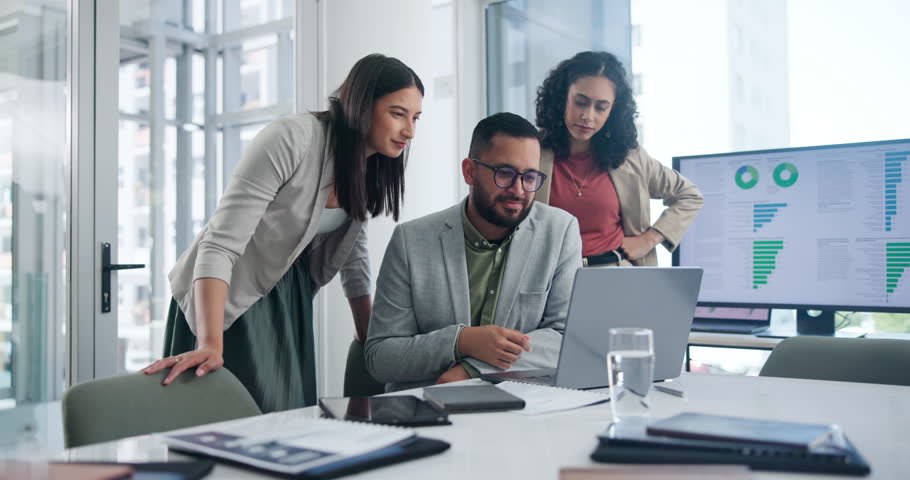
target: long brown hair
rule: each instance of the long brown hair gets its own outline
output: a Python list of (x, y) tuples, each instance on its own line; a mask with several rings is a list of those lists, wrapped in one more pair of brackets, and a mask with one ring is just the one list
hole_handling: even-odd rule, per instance
[(329, 99), (329, 110), (315, 114), (320, 118), (328, 120), (330, 135), (331, 149), (335, 157), (335, 187), (340, 206), (355, 219), (365, 222), (368, 213), (372, 218), (382, 214), (390, 214), (397, 222), (404, 193), (404, 171), (406, 163), (407, 150), (393, 159), (378, 152), (366, 158), (367, 139), (372, 125), (373, 107), (377, 99), (389, 93), (414, 86), (424, 95), (424, 86), (415, 72), (398, 59), (378, 54), (371, 54), (359, 60), (353, 67), (340, 87)]

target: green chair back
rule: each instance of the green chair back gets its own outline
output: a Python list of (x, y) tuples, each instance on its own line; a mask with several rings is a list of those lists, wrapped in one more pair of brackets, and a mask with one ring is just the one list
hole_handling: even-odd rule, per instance
[(231, 372), (223, 367), (200, 377), (195, 377), (194, 369), (184, 372), (167, 387), (161, 384), (168, 370), (151, 375), (137, 373), (89, 381), (72, 387), (65, 393), (62, 403), (65, 443), (67, 448), (114, 440), (126, 437), (164, 431), (257, 415), (262, 413), (246, 389)]
[(767, 376), (898, 385), (910, 386), (910, 340), (884, 339), (845, 338), (810, 336), (798, 336), (783, 340), (774, 349), (760, 372), (760, 376)]
[(364, 346), (355, 340), (353, 340), (349, 347), (345, 372), (343, 391), (344, 396), (348, 397), (359, 396), (370, 396), (385, 393), (385, 385), (374, 379), (367, 370), (364, 350)]

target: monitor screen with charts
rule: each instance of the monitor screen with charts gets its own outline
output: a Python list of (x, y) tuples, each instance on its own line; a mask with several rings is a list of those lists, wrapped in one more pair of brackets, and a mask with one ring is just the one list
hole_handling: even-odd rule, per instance
[(910, 312), (910, 162), (910, 139), (901, 140), (678, 157), (674, 158), (674, 168), (697, 185), (706, 197), (704, 206), (674, 255), (674, 266), (700, 266), (705, 270), (698, 305), (797, 308), (836, 310)]

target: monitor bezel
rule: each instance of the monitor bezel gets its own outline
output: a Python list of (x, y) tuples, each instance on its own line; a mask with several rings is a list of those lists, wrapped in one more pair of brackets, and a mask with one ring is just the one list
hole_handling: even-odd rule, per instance
[[(891, 307), (860, 305), (843, 305), (799, 303), (767, 303), (698, 301), (696, 306), (725, 307), (738, 307), (835, 311), (858, 312), (910, 313), (910, 307)], [(732, 157), (744, 155), (782, 153), (828, 149), (892, 145), (890, 144), (910, 143), (910, 138), (903, 139), (835, 144), (771, 149), (755, 150), (697, 155), (674, 156), (672, 160), (673, 169), (681, 173), (680, 168), (681, 161), (719, 157)], [(680, 266), (679, 252), (686, 239), (683, 240), (672, 253), (672, 263), (673, 267)]]

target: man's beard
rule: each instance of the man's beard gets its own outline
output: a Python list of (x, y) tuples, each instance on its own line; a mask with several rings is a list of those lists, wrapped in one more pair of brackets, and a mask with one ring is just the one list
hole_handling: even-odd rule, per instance
[(502, 215), (495, 210), (495, 204), (499, 201), (517, 201), (521, 203), (522, 199), (507, 194), (503, 194), (497, 198), (495, 196), (491, 202), (487, 202), (485, 192), (475, 188), (473, 201), (478, 213), (483, 219), (490, 223), (499, 227), (508, 228), (513, 228), (521, 223), (527, 216), (530, 212), (533, 203), (533, 199), (523, 207), (522, 211), (516, 217), (506, 216)]

